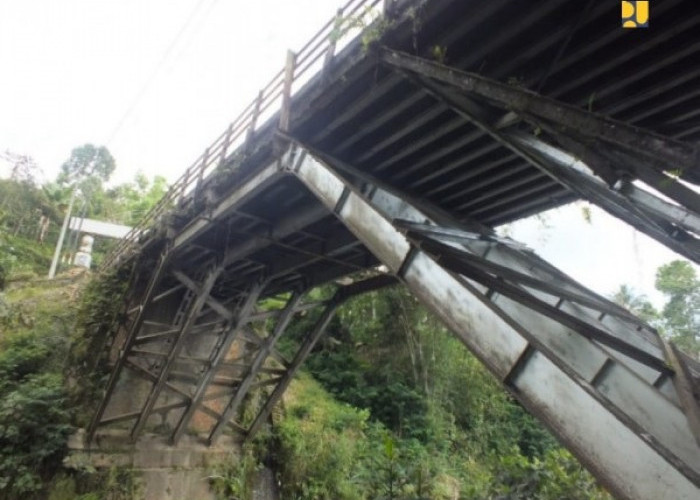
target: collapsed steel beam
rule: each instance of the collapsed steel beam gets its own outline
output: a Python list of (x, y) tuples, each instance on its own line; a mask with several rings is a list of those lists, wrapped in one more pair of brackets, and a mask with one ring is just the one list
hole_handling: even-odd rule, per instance
[[(697, 498), (700, 484), (700, 451), (681, 407), (669, 373), (662, 373), (616, 350), (612, 349), (509, 297), (443, 267), (440, 263), (410, 242), (394, 225), (393, 220), (403, 219), (421, 223), (432, 220), (403, 199), (377, 189), (367, 198), (324, 165), (309, 156), (293, 173), (393, 272), (467, 345), (528, 409), (535, 413), (614, 494), (624, 499)], [(531, 289), (533, 295), (662, 361), (666, 360), (662, 342), (653, 330), (638, 325)], [(564, 285), (580, 289), (533, 255), (500, 243), (477, 241), (461, 245), (466, 251), (544, 279), (559, 279)]]
[[(614, 336), (603, 330), (559, 309), (556, 305), (551, 305), (521, 287), (507, 282), (513, 280), (556, 296), (561, 300), (570, 300), (581, 303), (581, 298), (574, 297), (567, 291), (555, 292), (556, 287), (551, 287), (546, 283), (523, 274), (492, 263), (487, 260), (450, 245), (410, 232), (406, 236), (415, 245), (434, 257), (447, 269), (479, 282), (493, 292), (499, 293), (523, 304), (533, 310), (550, 317), (584, 336), (595, 340), (599, 343), (612, 348), (641, 363), (646, 365), (662, 374), (671, 375), (675, 372), (667, 366), (666, 361)], [(614, 307), (602, 306), (589, 300), (583, 305), (608, 314), (618, 314)], [(626, 314), (622, 319), (630, 320)]]
[[(584, 293), (561, 286), (555, 281), (546, 281), (523, 273), (493, 262), (480, 256), (463, 252), (459, 249), (444, 242), (455, 242), (459, 243), (469, 239), (482, 239), (477, 235), (461, 231), (438, 229), (434, 225), (410, 223), (396, 220), (395, 224), (412, 242), (429, 252), (440, 253), (441, 262), (452, 257), (458, 262), (472, 263), (480, 268), (501, 278), (525, 285), (596, 310), (644, 326), (641, 321), (624, 308)], [(493, 242), (500, 242), (504, 239), (496, 238)]]
[(535, 155), (534, 162), (558, 177), (560, 182), (600, 207), (615, 217), (628, 223), (673, 250), (691, 260), (700, 263), (700, 240), (687, 230), (694, 231), (699, 218), (698, 214), (690, 209), (668, 203), (651, 193), (638, 188), (625, 180), (617, 181), (613, 190), (582, 168), (576, 168), (577, 161), (565, 152), (524, 134), (515, 132), (507, 135), (514, 148), (524, 147), (527, 152)]

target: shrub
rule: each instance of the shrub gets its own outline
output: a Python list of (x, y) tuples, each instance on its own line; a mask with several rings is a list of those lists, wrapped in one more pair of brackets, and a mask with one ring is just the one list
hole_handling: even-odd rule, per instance
[[(43, 480), (52, 473), (60, 463), (66, 448), (66, 440), (71, 431), (69, 412), (65, 408), (65, 393), (60, 375), (45, 373), (27, 375), (19, 381), (3, 379), (2, 401), (0, 401), (0, 490), (7, 498), (24, 498), (43, 489)], [(28, 363), (19, 362), (20, 371), (8, 371), (16, 375), (34, 362), (30, 359)], [(20, 356), (15, 356), (16, 360), (23, 361)]]

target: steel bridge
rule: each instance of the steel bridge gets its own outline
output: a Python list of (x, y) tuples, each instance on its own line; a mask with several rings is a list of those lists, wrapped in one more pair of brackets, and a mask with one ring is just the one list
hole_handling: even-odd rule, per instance
[[(111, 375), (87, 435), (91, 441), (107, 428), (127, 429), (134, 441), (145, 431), (163, 432), (174, 445), (185, 432), (202, 434), (211, 444), (224, 432), (251, 436), (262, 426), (341, 304), (359, 294), (401, 282), (459, 338), (525, 407), (535, 415), (620, 499), (700, 499), (700, 455), (699, 364), (672, 346), (633, 314), (588, 290), (517, 242), (497, 236), (493, 227), (575, 200), (587, 200), (693, 261), (700, 262), (700, 13), (694, 0), (653, 2), (648, 28), (622, 29), (619, 2), (556, 0), (351, 0), (299, 52), (288, 52), (285, 66), (105, 261), (102, 270), (132, 269), (130, 287), (109, 340)], [(282, 356), (275, 345), (295, 315), (314, 310), (318, 319), (293, 357)], [(255, 388), (264, 388), (256, 417), (243, 419), (240, 409)], [(322, 284), (337, 287), (328, 300), (311, 301), (309, 291)], [(285, 305), (278, 309), (268, 307), (272, 297)]]

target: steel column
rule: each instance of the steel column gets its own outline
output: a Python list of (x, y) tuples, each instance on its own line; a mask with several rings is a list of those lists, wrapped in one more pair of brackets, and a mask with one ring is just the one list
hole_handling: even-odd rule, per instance
[(107, 407), (111, 396), (116, 386), (123, 369), (127, 356), (145, 319), (145, 312), (152, 301), (159, 285), (166, 271), (170, 254), (167, 246), (160, 257), (156, 268), (149, 281), (147, 289), (143, 297), (136, 316), (129, 327), (124, 346), (112, 371), (106, 389), (105, 394), (100, 402), (100, 404), (91, 421), (86, 436), (87, 442), (91, 442)]

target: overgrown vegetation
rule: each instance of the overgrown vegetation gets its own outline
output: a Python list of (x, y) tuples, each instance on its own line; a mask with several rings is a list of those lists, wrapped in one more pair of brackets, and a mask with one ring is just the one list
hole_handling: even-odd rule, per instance
[(48, 492), (47, 500), (132, 500), (142, 498), (143, 486), (139, 473), (135, 470), (124, 467), (112, 467), (108, 469), (84, 471), (71, 471), (71, 473), (59, 473), (52, 479), (47, 488)]
[[(276, 471), (283, 499), (412, 499), (602, 499), (609, 498), (586, 471), (505, 391), (463, 346), (405, 290), (398, 287), (361, 296), (344, 306), (333, 320), (325, 338), (307, 362), (307, 372), (291, 385), (271, 431), (227, 462), (213, 467), (208, 479), (220, 498), (251, 500), (256, 477), (264, 465)], [(68, 436), (76, 426), (85, 426), (108, 373), (100, 369), (107, 337), (119, 311), (119, 299), (127, 286), (129, 269), (123, 269), (82, 286), (77, 277), (52, 282), (37, 279), (47, 268), (52, 245), (37, 242), (37, 228), (23, 221), (24, 214), (43, 213), (47, 202), (61, 215), (61, 203), (53, 205), (51, 192), (23, 178), (0, 183), (11, 197), (3, 200), (0, 216), (0, 289), (8, 288), (0, 297), (0, 499), (101, 499), (124, 500), (138, 497), (143, 489), (137, 474), (128, 469), (66, 471), (61, 466)], [(694, 357), (700, 355), (697, 312), (700, 308), (700, 282), (692, 265), (676, 260), (658, 269), (656, 287), (668, 297), (662, 312), (624, 286), (614, 298), (655, 325)], [(108, 207), (142, 207), (129, 213), (146, 211), (164, 187), (157, 180), (152, 184), (143, 178), (95, 199), (94, 213), (109, 213)], [(285, 341), (292, 350), (315, 319), (310, 313), (297, 319)]]
[(65, 373), (66, 383), (70, 390), (71, 403), (77, 410), (75, 416), (76, 425), (83, 427), (87, 426), (96, 402), (108, 376), (106, 369), (106, 353), (107, 336), (113, 333), (115, 320), (117, 321), (122, 298), (129, 281), (129, 268), (121, 268), (94, 280), (90, 280), (82, 290), (81, 299), (75, 314), (75, 331), (68, 354)]
[(17, 288), (9, 291), (5, 299), (6, 308), (0, 319), (0, 498), (38, 498), (48, 480), (59, 468), (66, 449), (66, 441), (73, 428), (71, 424), (71, 411), (63, 381), (63, 370), (71, 339), (74, 309), (74, 288), (41, 283)]
[[(108, 325), (115, 319), (117, 300), (127, 280), (122, 272), (89, 283), (84, 291), (85, 277), (73, 271), (52, 282), (41, 278), (48, 270), (58, 227), (66, 207), (66, 194), (71, 191), (70, 176), (81, 168), (94, 171), (92, 161), (67, 163), (56, 183), (40, 186), (36, 180), (37, 165), (28, 157), (6, 153), (1, 158), (12, 163), (12, 178), (0, 181), (0, 499), (106, 499), (123, 500), (135, 498), (140, 488), (137, 476), (127, 469), (67, 471), (62, 468), (62, 461), (67, 450), (67, 439), (77, 426), (84, 426), (90, 406), (96, 401), (95, 392), (102, 382), (99, 371), (93, 371), (99, 360)], [(162, 183), (154, 190), (149, 182), (143, 178), (134, 185), (123, 185), (111, 191), (105, 190), (100, 182), (92, 182), (95, 203), (84, 214), (102, 216), (110, 203), (124, 207), (140, 206), (139, 211), (144, 211), (163, 188)], [(106, 158), (105, 175), (114, 168), (107, 151), (102, 148), (100, 154)], [(78, 153), (90, 154), (90, 148), (77, 148)], [(42, 223), (54, 229), (42, 234)], [(149, 189), (151, 197), (140, 198)], [(109, 203), (97, 203), (101, 198)]]
[[(358, 297), (344, 307), (331, 324), (324, 342), (307, 361), (307, 371), (288, 389), (283, 410), (276, 415), (275, 424), (257, 461), (277, 469), (283, 499), (481, 499), (485, 498), (598, 499), (609, 498), (571, 456), (499, 386), (474, 357), (435, 320), (407, 291), (399, 287)], [(315, 318), (310, 314), (294, 324), (289, 338), (300, 338)], [(246, 499), (245, 495), (232, 494), (228, 498)]]

